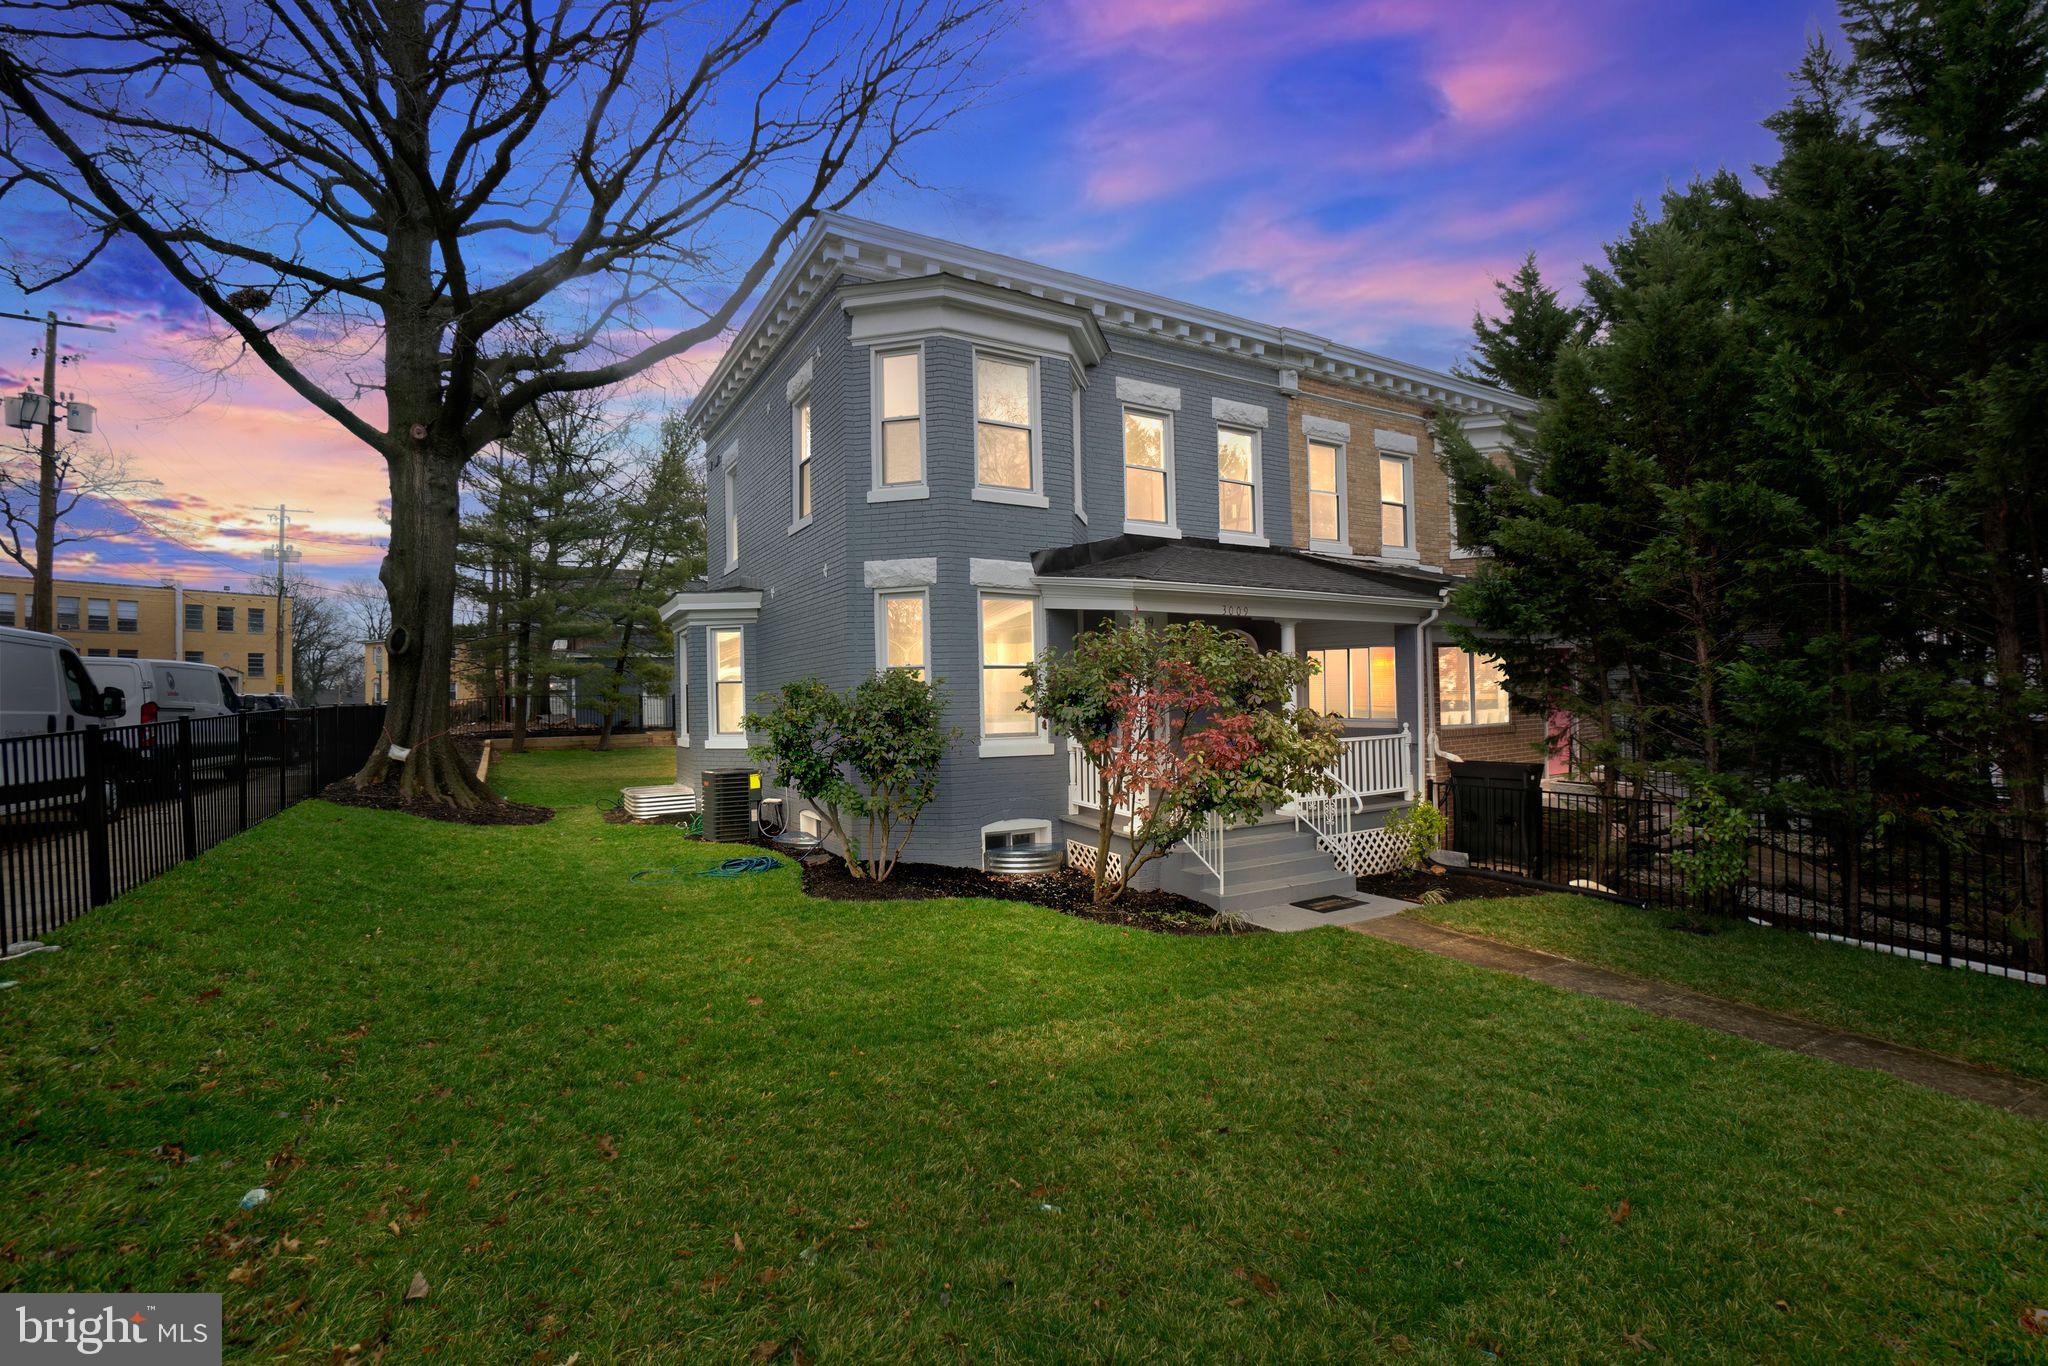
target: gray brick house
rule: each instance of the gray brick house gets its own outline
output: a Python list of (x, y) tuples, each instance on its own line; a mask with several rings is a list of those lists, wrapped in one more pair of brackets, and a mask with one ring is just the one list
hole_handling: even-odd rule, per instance
[[(1442, 476), (1429, 449), (1428, 418), (1440, 408), (1459, 413), (1476, 439), (1500, 443), (1508, 416), (1529, 406), (1514, 396), (1312, 336), (856, 219), (826, 215), (793, 252), (697, 398), (710, 464), (710, 574), (663, 609), (677, 641), (677, 780), (749, 762), (739, 719), (760, 695), (806, 674), (843, 688), (877, 667), (922, 666), (947, 684), (950, 719), (962, 732), (906, 858), (975, 866), (994, 843), (1092, 841), (1091, 773), (1067, 743), (1015, 709), (1021, 662), (1108, 616), (1208, 619), (1246, 633), (1263, 648), (1311, 654), (1323, 668), (1303, 703), (1346, 717), (1347, 739), (1328, 793), (1152, 865), (1161, 883), (1220, 905), (1239, 906), (1344, 885), (1378, 857), (1385, 816), (1414, 797), (1449, 725), (1506, 733), (1515, 725), (1496, 674), (1440, 639), (1441, 608), (1459, 567)], [(806, 822), (802, 801), (786, 793), (792, 825)]]

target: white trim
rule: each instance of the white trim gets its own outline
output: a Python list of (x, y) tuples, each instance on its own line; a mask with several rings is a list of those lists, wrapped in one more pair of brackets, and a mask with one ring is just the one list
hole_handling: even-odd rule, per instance
[(758, 590), (727, 590), (703, 592), (680, 592), (672, 596), (660, 609), (661, 621), (672, 625), (680, 618), (684, 626), (714, 622), (722, 624), (730, 620), (744, 624), (757, 620), (764, 595)]
[(1302, 431), (1311, 439), (1348, 446), (1351, 440), (1351, 429), (1348, 423), (1312, 414), (1304, 413), (1301, 418)]
[(738, 453), (738, 443), (736, 439), (727, 443), (718, 456), (715, 462), (715, 466), (722, 469), (736, 460)]
[(724, 481), (722, 495), (724, 506), (723, 537), (725, 541), (725, 573), (734, 572), (738, 567), (739, 549), (738, 475), (736, 462), (729, 460), (724, 466)]
[[(973, 475), (972, 496), (983, 501), (1016, 503), (1024, 506), (1049, 507), (1044, 491), (1042, 443), (1041, 368), (1038, 356), (992, 347), (976, 346), (970, 356), (970, 457)], [(1026, 367), (1029, 411), (1027, 428), (1030, 466), (1030, 484), (1028, 489), (982, 484), (979, 456), (979, 430), (982, 423), (979, 406), (979, 361), (985, 356), (991, 360)], [(1015, 425), (990, 419), (990, 424), (1015, 430)]]
[(932, 273), (909, 278), (856, 284), (842, 292), (839, 302), (850, 320), (849, 335), (853, 345), (896, 347), (934, 336), (948, 336), (977, 345), (1068, 358), (1078, 368), (1099, 363), (1108, 352), (1096, 320), (1086, 313), (1053, 301), (948, 274)]
[(1438, 602), (1309, 590), (1273, 589), (1127, 579), (1089, 578), (1061, 575), (1039, 579), (1038, 590), (1043, 608), (1050, 610), (1145, 612), (1328, 621), (1348, 621), (1405, 624), (1438, 607)]
[(1375, 428), (1373, 434), (1376, 447), (1384, 452), (1414, 456), (1419, 455), (1419, 441), (1414, 435), (1387, 429)]
[[(1376, 501), (1377, 528), (1381, 536), (1379, 555), (1386, 560), (1419, 561), (1419, 548), (1416, 543), (1417, 530), (1415, 472), (1417, 462), (1415, 457), (1381, 449), (1376, 452), (1376, 460), (1381, 463), (1376, 469), (1378, 497)], [(1405, 545), (1389, 545), (1384, 540), (1384, 510), (1390, 506), (1399, 506), (1402, 510)], [(1402, 467), (1403, 500), (1396, 505), (1385, 499), (1384, 463), (1388, 461), (1398, 462)]]
[(925, 587), (938, 582), (938, 562), (936, 557), (917, 558), (868, 561), (863, 564), (863, 582), (865, 587), (872, 590)]
[(885, 603), (894, 598), (915, 598), (921, 603), (920, 622), (922, 635), (920, 663), (916, 666), (927, 680), (933, 676), (932, 646), (931, 596), (928, 586), (877, 588), (874, 592), (873, 621), (875, 668), (878, 673), (892, 667), (912, 667), (889, 665), (887, 658), (887, 637)]
[(1222, 424), (1263, 429), (1269, 425), (1268, 409), (1260, 405), (1215, 396), (1212, 400), (1212, 414), (1218, 423)]
[[(1263, 505), (1265, 483), (1263, 470), (1264, 454), (1264, 432), (1259, 428), (1219, 420), (1215, 427), (1217, 442), (1217, 519), (1219, 539), (1230, 538), (1241, 544), (1268, 544)], [(1226, 430), (1249, 437), (1251, 449), (1247, 481), (1225, 480), (1221, 472), (1221, 450), (1222, 438)], [(1222, 492), (1224, 483), (1247, 483), (1250, 489), (1251, 527), (1245, 531), (1224, 528), (1222, 524)]]
[(702, 746), (707, 750), (745, 750), (748, 746), (748, 739), (743, 735), (722, 734), (714, 732), (706, 737)]
[(1159, 409), (1177, 413), (1182, 406), (1181, 391), (1175, 386), (1120, 375), (1116, 380), (1116, 392), (1119, 402), (1128, 406)]
[[(1169, 410), (1153, 408), (1133, 402), (1125, 402), (1120, 405), (1118, 425), (1121, 483), (1126, 534), (1144, 534), (1179, 538), (1175, 490), (1177, 467), (1175, 444), (1177, 438), (1175, 413)], [(1159, 420), (1162, 426), (1161, 446), (1164, 513), (1163, 524), (1134, 520), (1130, 515), (1129, 477), (1133, 468), (1146, 469), (1130, 465), (1125, 418), (1132, 413)]]
[[(797, 392), (790, 402), (790, 469), (791, 519), (787, 534), (793, 534), (811, 524), (815, 516), (817, 493), (814, 410), (809, 389), (805, 387)], [(809, 506), (799, 513), (799, 498), (802, 491), (802, 475), (807, 466), (810, 474)], [(804, 377), (808, 386), (808, 365)]]
[(1083, 455), (1082, 426), (1082, 397), (1080, 387), (1076, 386), (1071, 390), (1071, 434), (1075, 515), (1085, 524), (1088, 520), (1085, 508), (1085, 468)]
[(969, 583), (978, 588), (1008, 591), (1027, 591), (1035, 589), (1037, 583), (1030, 561), (1020, 561), (974, 558), (969, 560)]
[(1223, 544), (1261, 548), (1269, 548), (1272, 543), (1266, 536), (1253, 534), (1249, 535), (1220, 529), (1217, 540)]
[(1054, 747), (1046, 721), (1036, 720), (1033, 732), (990, 736), (983, 729), (987, 723), (985, 687), (990, 666), (986, 662), (985, 604), (990, 597), (1027, 601), (1031, 604), (1032, 637), (1031, 654), (1034, 659), (1043, 648), (1046, 637), (1045, 606), (1036, 593), (1009, 588), (979, 588), (976, 593), (974, 631), (976, 643), (976, 697), (978, 750), (980, 757), (1004, 757), (1054, 753)]
[(675, 666), (677, 714), (674, 720), (675, 743), (678, 748), (686, 748), (690, 745), (689, 722), (689, 668), (688, 631), (684, 629), (672, 632), (675, 651)]
[(807, 357), (802, 364), (791, 375), (785, 385), (785, 401), (792, 404), (812, 385), (814, 357)]
[[(1313, 453), (1304, 447), (1305, 508), (1310, 551), (1317, 553), (1350, 556), (1354, 553), (1349, 537), (1348, 448), (1346, 441), (1329, 436), (1306, 433), (1306, 443), (1331, 446), (1335, 452), (1332, 473), (1333, 489), (1319, 492), (1334, 495), (1336, 502), (1335, 516), (1338, 538), (1333, 540), (1316, 537), (1314, 533), (1314, 501), (1318, 491), (1313, 484)], [(1329, 423), (1329, 427), (1348, 429), (1345, 423)], [(1309, 418), (1304, 415), (1305, 433)]]
[[(870, 405), (871, 479), (868, 502), (911, 500), (929, 497), (929, 441), (928, 360), (923, 341), (908, 346), (874, 346), (870, 352)], [(883, 368), (886, 358), (914, 354), (917, 359), (917, 408), (919, 477), (915, 482), (891, 484), (885, 482), (884, 428), (888, 418), (883, 409)]]

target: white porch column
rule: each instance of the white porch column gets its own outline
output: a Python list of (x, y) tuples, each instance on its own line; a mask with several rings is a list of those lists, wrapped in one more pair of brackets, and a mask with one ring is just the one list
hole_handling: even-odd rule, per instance
[[(1280, 653), (1291, 657), (1296, 655), (1296, 632), (1297, 622), (1293, 620), (1281, 620), (1279, 624), (1280, 628)], [(1298, 685), (1294, 690), (1293, 706), (1297, 709), (1303, 705), (1302, 690)]]

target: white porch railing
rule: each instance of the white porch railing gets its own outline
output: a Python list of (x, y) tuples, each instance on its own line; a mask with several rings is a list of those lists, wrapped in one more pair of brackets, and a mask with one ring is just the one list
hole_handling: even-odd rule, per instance
[(1378, 735), (1348, 736), (1341, 739), (1338, 759), (1329, 772), (1331, 779), (1359, 798), (1413, 794), (1413, 753), (1410, 729), (1404, 725), (1398, 732)]

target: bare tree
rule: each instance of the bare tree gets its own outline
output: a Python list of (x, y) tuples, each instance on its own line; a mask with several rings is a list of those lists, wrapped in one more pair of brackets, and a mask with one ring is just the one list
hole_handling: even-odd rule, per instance
[[(41, 451), (25, 445), (0, 452), (0, 551), (30, 575), (42, 596), (54, 568), (57, 549), (122, 534), (133, 526), (156, 534), (160, 531), (147, 516), (134, 510), (127, 501), (155, 491), (155, 481), (136, 476), (126, 456), (73, 441), (58, 446), (51, 483), (44, 489)], [(73, 516), (82, 506), (100, 513), (99, 520), (88, 522)]]
[[(487, 799), (446, 740), (459, 482), (464, 466), (540, 397), (614, 385), (722, 333), (812, 217), (845, 206), (899, 167), (904, 151), (976, 94), (975, 57), (1008, 16), (1001, 0), (895, 0), (874, 6), (770, 0), (694, 5), (648, 0), (285, 0), (0, 0), (0, 199), (19, 219), (60, 208), (76, 219), (76, 252), (38, 266), (12, 266), (24, 288), (44, 288), (79, 272), (115, 239), (133, 239), (249, 352), (388, 463), (393, 527), (382, 575), (392, 606), (390, 740), (413, 755), (398, 769), (381, 743), (357, 776), (364, 784), (396, 777), (404, 793), (469, 803)], [(382, 421), (352, 406), (366, 392), (383, 396)]]

